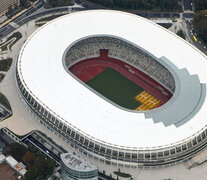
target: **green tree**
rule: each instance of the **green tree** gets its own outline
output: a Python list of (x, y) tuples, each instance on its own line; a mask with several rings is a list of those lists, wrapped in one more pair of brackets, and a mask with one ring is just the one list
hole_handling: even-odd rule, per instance
[(33, 153), (29, 151), (27, 151), (24, 155), (22, 159), (23, 159), (23, 161), (28, 168), (30, 168), (34, 163), (36, 159), (36, 155)]
[(195, 9), (198, 10), (203, 10), (207, 9), (207, 0), (194, 0)]
[(8, 10), (7, 15), (8, 13), (8, 18), (11, 18), (13, 15), (13, 9), (11, 5), (8, 7)]
[(140, 9), (146, 10), (167, 11), (181, 11), (182, 8), (179, 0), (87, 0), (100, 5), (105, 6), (109, 8), (124, 9), (133, 9), (131, 10)]
[(23, 9), (28, 8), (30, 5), (30, 1), (28, 0), (20, 0), (20, 7)]
[(195, 14), (193, 19), (193, 23), (194, 29), (198, 36), (206, 43), (207, 43), (207, 10), (204, 10), (200, 11), (201, 12)]
[(182, 38), (185, 39), (186, 35), (185, 37), (185, 34), (181, 28), (176, 34)]
[(24, 177), (24, 180), (39, 179), (45, 179), (50, 175), (52, 174), (54, 169), (55, 163), (55, 161), (49, 158), (50, 159), (46, 159), (46, 160), (40, 157), (36, 157), (35, 160), (34, 164), (32, 166), (27, 172)]
[(53, 7), (64, 6), (73, 5), (74, 4), (74, 0), (47, 0), (47, 7), (49, 8)]
[(10, 155), (14, 157), (18, 162), (21, 161), (22, 161), (22, 159), (27, 150), (26, 147), (20, 144), (16, 143), (13, 143), (5, 149), (3, 150), (3, 154), (8, 155)]

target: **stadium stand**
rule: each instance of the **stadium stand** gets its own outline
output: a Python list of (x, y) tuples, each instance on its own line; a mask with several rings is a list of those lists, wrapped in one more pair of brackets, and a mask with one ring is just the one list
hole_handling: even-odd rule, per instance
[(66, 55), (66, 65), (68, 68), (73, 64), (78, 61), (94, 57), (98, 57), (100, 54), (100, 49), (108, 49), (108, 56), (114, 58), (126, 61), (135, 67), (151, 77), (167, 88), (170, 92), (174, 92), (175, 88), (175, 82), (173, 77), (169, 71), (162, 65), (158, 62), (152, 57), (142, 50), (122, 40), (113, 37), (109, 37), (102, 36), (98, 37), (90, 37), (80, 41), (73, 45), (68, 51)]

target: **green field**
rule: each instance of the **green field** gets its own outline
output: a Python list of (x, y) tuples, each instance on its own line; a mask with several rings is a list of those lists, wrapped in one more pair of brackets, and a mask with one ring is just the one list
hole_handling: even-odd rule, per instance
[(136, 101), (135, 96), (144, 90), (139, 86), (118, 72), (111, 68), (108, 68), (87, 82), (85, 83), (88, 85), (98, 92), (99, 93), (115, 103), (125, 108), (131, 109), (133, 110), (141, 104), (140, 102)]

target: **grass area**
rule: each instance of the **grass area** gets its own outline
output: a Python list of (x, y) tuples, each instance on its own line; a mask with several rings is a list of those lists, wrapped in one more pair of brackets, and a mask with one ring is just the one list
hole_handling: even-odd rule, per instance
[(181, 28), (176, 34), (185, 40), (186, 35), (185, 34), (183, 30)]
[(11, 111), (11, 107), (9, 102), (7, 98), (0, 92), (0, 104), (1, 104), (5, 107)]
[(1, 48), (2, 48), (2, 51), (6, 51), (8, 49), (8, 45), (12, 42), (10, 41), (8, 41), (8, 42), (4, 44)]
[(46, 23), (39, 23), (35, 24), (37, 27), (40, 27), (44, 25)]
[(138, 94), (144, 90), (139, 86), (118, 72), (111, 68), (108, 68), (87, 82), (85, 83), (88, 85), (98, 92), (99, 93), (107, 98), (113, 102), (125, 108), (131, 109), (133, 110), (140, 105), (142, 104), (133, 98)]
[(130, 178), (132, 176), (129, 174), (118, 171), (114, 171), (116, 172), (112, 172), (118, 176), (125, 178)]
[(4, 79), (5, 75), (1, 73), (0, 74), (0, 82)]
[[(4, 44), (3, 47), (1, 43), (0, 47), (2, 48), (2, 51), (4, 51), (8, 50), (8, 46), (9, 44), (9, 49), (11, 49), (14, 44), (20, 39), (22, 38), (22, 34), (20, 32), (16, 32), (14, 33), (9, 37), (5, 43), (6, 44), (2, 43)], [(17, 38), (12, 42), (10, 43), (9, 41), (13, 38)]]
[(61, 14), (59, 15), (54, 15), (44, 18), (37, 20), (36, 23), (40, 22), (49, 21), (50, 21), (63, 15), (65, 14)]
[(116, 179), (112, 178), (112, 176), (108, 176), (103, 173), (99, 172), (98, 171), (98, 175), (102, 177), (107, 180), (114, 180)]
[(9, 59), (0, 60), (0, 71), (4, 71), (4, 72), (8, 71), (12, 63), (12, 59), (11, 58), (7, 58)]
[(167, 29), (169, 29), (172, 25), (172, 23), (158, 23), (159, 25)]

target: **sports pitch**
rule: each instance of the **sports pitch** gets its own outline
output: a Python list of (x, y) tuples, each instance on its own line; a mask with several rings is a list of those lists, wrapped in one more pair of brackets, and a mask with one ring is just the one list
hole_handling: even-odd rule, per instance
[(93, 78), (86, 82), (87, 86), (88, 85), (99, 93), (113, 102), (125, 108), (131, 109), (133, 110), (142, 104), (142, 103), (133, 98), (138, 94), (145, 90), (139, 86), (112, 68), (108, 68)]

